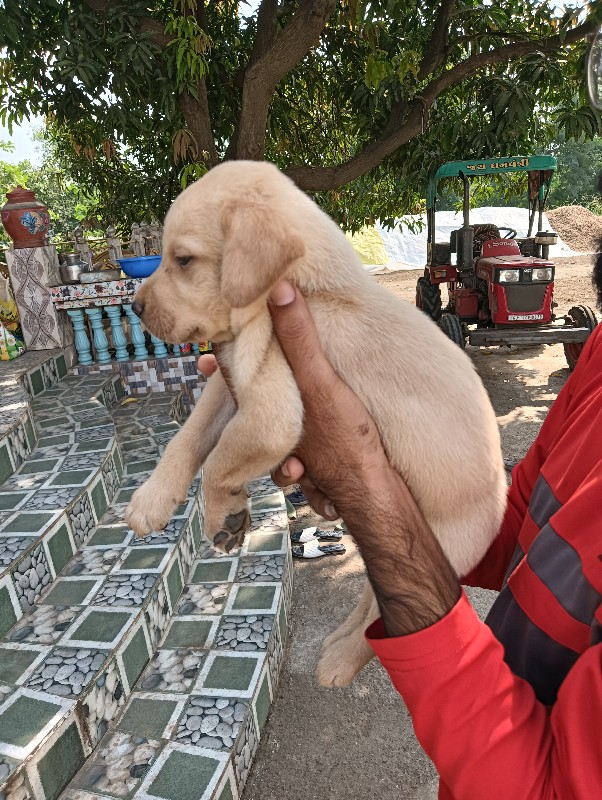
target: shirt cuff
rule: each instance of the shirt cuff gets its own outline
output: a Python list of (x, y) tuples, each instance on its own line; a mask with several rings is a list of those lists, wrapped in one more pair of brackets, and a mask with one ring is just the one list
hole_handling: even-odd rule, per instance
[(449, 660), (451, 654), (461, 650), (478, 635), (482, 628), (482, 624), (472, 607), (464, 591), (462, 591), (460, 598), (453, 608), (442, 618), (429, 627), (415, 633), (397, 637), (387, 637), (382, 619), (379, 619), (370, 625), (365, 634), (367, 640), (379, 659), (388, 670), (407, 671)]

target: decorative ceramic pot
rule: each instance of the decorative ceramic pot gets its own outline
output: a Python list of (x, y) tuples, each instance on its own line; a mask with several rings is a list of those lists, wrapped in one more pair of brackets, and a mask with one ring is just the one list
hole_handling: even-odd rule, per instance
[(37, 200), (34, 191), (18, 186), (6, 195), (8, 202), (1, 208), (1, 219), (4, 227), (13, 242), (14, 249), (40, 247), (46, 245), (46, 237), (50, 224), (50, 220), (47, 208), (43, 203)]

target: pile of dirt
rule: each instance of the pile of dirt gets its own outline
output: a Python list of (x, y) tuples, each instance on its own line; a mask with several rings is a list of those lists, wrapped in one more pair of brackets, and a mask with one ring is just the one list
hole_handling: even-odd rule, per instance
[(553, 229), (567, 245), (577, 252), (588, 253), (597, 251), (599, 242), (602, 237), (602, 217), (595, 214), (588, 209), (578, 205), (559, 207), (546, 212), (547, 217)]

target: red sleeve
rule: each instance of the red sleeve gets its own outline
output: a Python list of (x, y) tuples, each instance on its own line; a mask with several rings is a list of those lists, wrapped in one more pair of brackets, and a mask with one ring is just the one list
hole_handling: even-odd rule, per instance
[(602, 786), (602, 737), (599, 730), (602, 717), (602, 645), (593, 646), (577, 661), (563, 684), (551, 714), (536, 698), (531, 685), (513, 674), (503, 659), (503, 648), (486, 625), (481, 623), (464, 595), (447, 616), (429, 628), (405, 637), (385, 638), (381, 619), (367, 630), (368, 640), (406, 703), (419, 741), (436, 766), (441, 778), (440, 800), (596, 800)]
[(508, 493), (506, 511), (499, 533), (482, 560), (468, 575), (462, 578), (463, 584), (482, 588), (500, 590), (517, 544), (518, 538), (534, 487), (540, 472), (570, 410), (572, 401), (583, 381), (583, 376), (587, 374), (592, 357), (599, 359), (602, 353), (602, 326), (599, 326), (589, 338), (580, 356), (576, 367), (550, 409), (536, 439), (524, 458), (512, 471), (512, 483)]

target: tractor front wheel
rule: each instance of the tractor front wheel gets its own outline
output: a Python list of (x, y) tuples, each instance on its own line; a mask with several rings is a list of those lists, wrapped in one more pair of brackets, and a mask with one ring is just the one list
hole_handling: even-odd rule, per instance
[(443, 313), (439, 321), (439, 326), (446, 336), (464, 350), (466, 343), (463, 328), (459, 318), (457, 315), (450, 313)]
[[(584, 327), (589, 329), (591, 333), (597, 324), (597, 319), (593, 310), (587, 306), (575, 306), (568, 311), (567, 316), (573, 327)], [(574, 370), (585, 343), (579, 342), (577, 343), (564, 343), (564, 349), (565, 355), (570, 371)]]
[(429, 279), (423, 276), (418, 279), (416, 289), (416, 306), (436, 322), (440, 321), (442, 310), (441, 292), (438, 284), (431, 284)]

